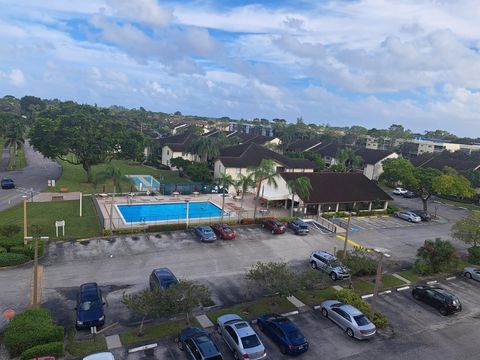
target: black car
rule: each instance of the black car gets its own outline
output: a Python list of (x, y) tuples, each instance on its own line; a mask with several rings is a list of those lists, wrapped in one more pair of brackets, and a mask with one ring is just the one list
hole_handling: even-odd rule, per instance
[(462, 311), (462, 306), (458, 298), (453, 294), (447, 291), (440, 287), (431, 286), (425, 285), (418, 285), (413, 288), (412, 293), (413, 297), (417, 300), (422, 301), (431, 306), (437, 309), (443, 315), (444, 315)]
[(105, 322), (105, 316), (103, 307), (104, 303), (102, 297), (101, 291), (97, 284), (98, 283), (85, 283), (80, 286), (77, 296), (77, 304), (75, 308), (76, 312), (76, 329), (83, 329), (103, 326)]
[(166, 268), (158, 268), (153, 270), (150, 276), (149, 280), (150, 290), (159, 289), (165, 290), (169, 287), (178, 283), (177, 279), (170, 269)]
[(307, 224), (303, 221), (299, 219), (295, 219), (297, 220), (292, 220), (288, 221), (287, 226), (289, 228), (297, 235), (306, 235), (309, 233), (309, 229)]
[(177, 343), (180, 349), (187, 354), (188, 359), (195, 360), (224, 360), (217, 346), (209, 335), (202, 329), (195, 327), (187, 327), (181, 331), (177, 339)]
[(4, 189), (11, 189), (15, 188), (15, 184), (13, 179), (7, 178), (3, 178), (1, 181), (1, 188)]
[(406, 192), (402, 195), (404, 198), (417, 198), (418, 196), (415, 192), (411, 191), (408, 191)]
[(431, 216), (427, 211), (421, 210), (409, 210), (412, 212), (416, 215), (420, 217), (422, 220), (423, 221), (429, 221), (431, 220)]

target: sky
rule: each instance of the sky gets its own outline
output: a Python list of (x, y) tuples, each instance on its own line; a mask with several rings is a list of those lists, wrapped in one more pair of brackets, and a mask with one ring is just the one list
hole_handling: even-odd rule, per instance
[(15, 0), (0, 0), (0, 95), (32, 95), (106, 106), (114, 105), (158, 111), (231, 118), (282, 118), (292, 121), (301, 116), (305, 122), (338, 126), (362, 125), (369, 128), (384, 128), (395, 122), (420, 133), (426, 130), (444, 129), (461, 136), (480, 137), (480, 7), (477, 0), (304, 0), (290, 1), (190, 0), (174, 1), (146, 0)]

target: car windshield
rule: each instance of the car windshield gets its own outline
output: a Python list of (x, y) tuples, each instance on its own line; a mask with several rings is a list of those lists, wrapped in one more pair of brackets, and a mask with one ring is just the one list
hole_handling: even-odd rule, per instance
[(260, 342), (257, 336), (258, 335), (249, 335), (251, 336), (242, 337), (241, 339), (244, 350), (245, 349), (256, 347), (260, 345)]
[(93, 301), (85, 301), (80, 304), (79, 309), (85, 311), (100, 307), (100, 302), (97, 300)]
[(362, 314), (362, 315), (353, 316), (356, 322), (359, 326), (364, 326), (370, 324), (370, 322), (366, 316)]
[(223, 360), (222, 356), (220, 355), (216, 355), (212, 357), (204, 358), (207, 360)]
[(337, 260), (331, 260), (329, 263), (330, 266), (333, 267), (340, 267), (343, 265)]
[(211, 235), (212, 233), (213, 232), (209, 229), (204, 229), (203, 232), (205, 235)]
[(225, 227), (223, 228), (224, 232), (229, 233), (233, 232), (233, 230), (232, 229), (228, 227)]
[(290, 340), (295, 341), (303, 340), (304, 337), (303, 336), (298, 330), (291, 330), (287, 335)]
[(308, 229), (308, 226), (304, 224), (301, 224), (299, 227), (302, 229)]

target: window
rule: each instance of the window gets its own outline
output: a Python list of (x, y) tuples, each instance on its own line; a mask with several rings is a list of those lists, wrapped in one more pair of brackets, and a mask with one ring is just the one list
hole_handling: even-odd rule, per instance
[(238, 344), (238, 336), (234, 330), (229, 326), (228, 326), (225, 328), (227, 332), (231, 337), (234, 341), (234, 342)]
[(195, 343), (194, 343), (192, 339), (187, 339), (186, 342), (187, 347), (195, 358), (197, 360), (201, 360), (201, 355), (199, 350)]
[(277, 325), (273, 324), (272, 323), (272, 327), (275, 332), (278, 336), (283, 338), (284, 336), (283, 332)]
[(333, 309), (334, 313), (335, 312), (346, 320), (350, 322), (351, 322), (351, 320), (350, 315), (349, 315), (344, 311), (341, 309)]
[(170, 155), (168, 148), (166, 153), (168, 154), (166, 155)]
[(256, 334), (248, 336), (244, 337), (241, 338), (241, 339), (244, 350), (245, 349), (256, 347), (260, 345), (260, 342)]

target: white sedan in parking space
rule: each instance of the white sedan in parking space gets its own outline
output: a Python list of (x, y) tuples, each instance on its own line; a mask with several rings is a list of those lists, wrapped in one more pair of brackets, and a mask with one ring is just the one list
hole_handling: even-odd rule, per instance
[(421, 217), (414, 213), (410, 211), (398, 211), (393, 214), (394, 216), (410, 222), (418, 223), (422, 221)]
[(398, 187), (393, 190), (393, 194), (398, 195), (403, 195), (408, 192), (408, 190), (400, 187)]
[(480, 269), (478, 268), (469, 267), (465, 267), (463, 271), (464, 276), (470, 279), (474, 279), (475, 280), (480, 281)]

